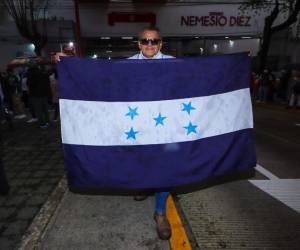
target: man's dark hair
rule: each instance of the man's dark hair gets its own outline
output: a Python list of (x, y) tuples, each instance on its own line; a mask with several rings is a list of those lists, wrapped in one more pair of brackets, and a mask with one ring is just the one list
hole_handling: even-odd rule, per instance
[(139, 37), (138, 37), (139, 39), (143, 38), (143, 33), (146, 31), (154, 31), (158, 33), (159, 37), (160, 38), (161, 38), (160, 33), (160, 32), (159, 28), (158, 28), (154, 26), (149, 26), (151, 27), (146, 27), (142, 29), (143, 30), (139, 33)]

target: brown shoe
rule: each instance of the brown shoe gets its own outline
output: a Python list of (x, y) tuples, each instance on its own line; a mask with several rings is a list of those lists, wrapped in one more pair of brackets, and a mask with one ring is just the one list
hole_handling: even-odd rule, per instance
[(156, 227), (159, 238), (163, 240), (167, 240), (170, 239), (171, 235), (171, 229), (170, 224), (166, 215), (167, 214), (159, 214), (155, 213), (154, 215), (154, 219), (156, 223)]
[(135, 197), (134, 195), (134, 200), (137, 201), (142, 201), (146, 199), (147, 199), (148, 196), (146, 195), (136, 195)]

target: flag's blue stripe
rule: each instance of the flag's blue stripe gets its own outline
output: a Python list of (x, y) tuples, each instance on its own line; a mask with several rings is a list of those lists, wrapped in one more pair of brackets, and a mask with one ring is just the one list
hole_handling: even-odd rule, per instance
[(123, 146), (92, 146), (64, 145), (65, 161), (68, 175), (69, 185), (73, 187), (78, 187), (135, 188), (153, 188), (172, 187), (180, 185), (204, 180), (211, 177), (221, 175), (229, 171), (241, 171), (253, 168), (256, 164), (256, 158), (252, 135), (252, 128), (240, 131), (191, 142), (185, 142), (174, 145), (174, 150), (171, 146), (166, 150), (166, 145)]
[(113, 60), (109, 61), (105, 60), (96, 60), (87, 58), (83, 59), (77, 58), (65, 58), (59, 64), (60, 94), (60, 98), (76, 100), (103, 101), (150, 101), (176, 99), (205, 96), (228, 92), (249, 87), (250, 75), (250, 57), (245, 53), (194, 58), (159, 60)]

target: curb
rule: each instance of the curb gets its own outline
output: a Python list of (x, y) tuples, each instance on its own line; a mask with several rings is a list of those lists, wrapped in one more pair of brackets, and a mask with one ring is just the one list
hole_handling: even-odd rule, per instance
[(22, 237), (20, 244), (15, 248), (18, 250), (32, 250), (37, 249), (38, 244), (50, 221), (62, 200), (65, 194), (68, 189), (67, 180), (63, 177), (42, 207), (38, 213), (34, 218), (32, 222)]

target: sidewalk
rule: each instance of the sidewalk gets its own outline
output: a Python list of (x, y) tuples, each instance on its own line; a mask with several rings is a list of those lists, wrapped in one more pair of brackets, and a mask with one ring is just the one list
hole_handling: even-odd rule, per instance
[[(132, 250), (154, 249), (165, 250), (170, 249), (168, 241), (161, 241), (157, 236), (153, 218), (154, 196), (148, 197), (145, 201), (139, 202), (134, 201), (132, 196), (87, 195), (75, 194), (69, 191), (64, 180), (63, 182), (64, 194), (62, 198), (55, 199), (51, 201), (40, 215), (38, 220), (35, 220), (28, 231), (29, 232), (23, 239), (22, 244), (18, 249), (37, 249), (44, 250), (48, 249), (59, 250), (104, 249), (113, 250), (120, 249), (125, 250), (129, 249)], [(51, 219), (48, 215), (51, 214)]]
[(48, 130), (41, 130), (36, 123), (32, 124), (27, 124), (25, 119), (14, 121), (14, 130), (9, 129), (8, 124), (1, 124), (0, 128), (3, 141), (1, 155), (10, 187), (9, 195), (5, 196), (0, 196), (0, 250), (9, 250), (14, 249), (31, 222), (56, 186), (64, 173), (64, 168), (63, 155), (60, 146), (60, 138), (58, 124), (53, 124)]
[(143, 202), (134, 202), (133, 197), (121, 196), (98, 196), (80, 195), (67, 192), (64, 197), (58, 211), (52, 219), (51, 224), (48, 229), (43, 238), (38, 249), (57, 249), (67, 250), (84, 249), (125, 249), (137, 250), (148, 249), (169, 249), (168, 241), (162, 241), (157, 238), (153, 219), (153, 213), (154, 199), (152, 197)]
[[(289, 207), (251, 183), (268, 183), (271, 188), (272, 181), (257, 173), (253, 180), (243, 180), (225, 183), (205, 188), (191, 193), (175, 195), (174, 197), (177, 209), (180, 215), (189, 238), (192, 249), (202, 249), (208, 250), (223, 249), (244, 250), (255, 249), (299, 250), (300, 238), (300, 213)], [(141, 202), (134, 201), (132, 196), (90, 195), (83, 195), (70, 193), (65, 186), (65, 193), (62, 199), (58, 201), (58, 205), (50, 221), (29, 247), (24, 247), (19, 249), (60, 250), (80, 250), (84, 249), (125, 250), (165, 250), (169, 249), (180, 250), (191, 249), (187, 246), (171, 247), (169, 241), (162, 241), (157, 238), (153, 217), (154, 198), (153, 196)], [(300, 187), (300, 179), (294, 187)], [(180, 236), (174, 234), (171, 238)]]

